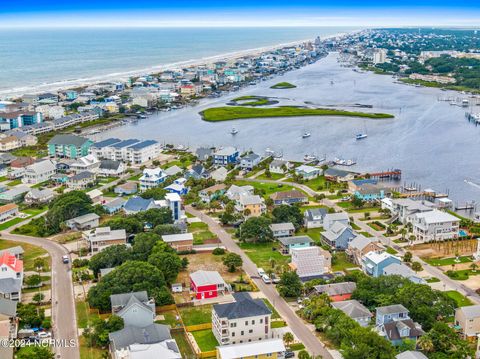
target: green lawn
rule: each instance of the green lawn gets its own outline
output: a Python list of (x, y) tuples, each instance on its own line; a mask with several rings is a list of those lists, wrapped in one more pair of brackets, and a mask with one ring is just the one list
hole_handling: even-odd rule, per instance
[(321, 116), (336, 116), (380, 119), (389, 118), (393, 118), (394, 116), (390, 114), (380, 113), (369, 113), (363, 112), (316, 108), (304, 108), (289, 106), (267, 108), (234, 106), (226, 106), (222, 107), (210, 108), (200, 112), (203, 120), (211, 122), (224, 121), (239, 119), (264, 118), (279, 117)]
[(270, 103), (268, 97), (260, 96), (243, 96), (232, 99), (232, 102), (236, 104), (234, 105), (249, 106), (262, 106), (266, 105)]
[(262, 298), (262, 299), (267, 306), (272, 312), (271, 320), (272, 319), (280, 319), (280, 315), (279, 314), (274, 307), (269, 301), (268, 299), (264, 298)]
[(182, 358), (194, 358), (195, 356), (189, 343), (184, 332), (171, 332), (172, 337), (176, 342), (182, 355)]
[(398, 251), (391, 247), (387, 246), (386, 248), (386, 252), (390, 254), (395, 255), (399, 252)]
[[(279, 180), (285, 177), (286, 176), (285, 174), (271, 173), (269, 178), (264, 174), (266, 173), (264, 173), (259, 176), (255, 178), (257, 179), (266, 180)], [(249, 175), (248, 177), (250, 177)]]
[(193, 235), (193, 244), (196, 245), (200, 245), (204, 243), (204, 241), (209, 239), (216, 238), (216, 237), (211, 231), (207, 230), (206, 231), (202, 231), (194, 232)]
[(448, 270), (446, 273), (449, 278), (456, 280), (467, 280), (471, 276), (479, 275), (480, 274), (480, 270), (473, 271), (470, 269), (466, 269), (462, 270), (458, 270), (456, 271)]
[(202, 352), (212, 351), (216, 349), (216, 345), (217, 347), (219, 345), (211, 329), (205, 329), (207, 330), (203, 330), (192, 332), (191, 333), (195, 339), (196, 342)]
[(88, 311), (88, 307), (86, 302), (84, 301), (77, 301), (75, 304), (76, 308), (77, 322), (77, 326), (80, 328), (86, 328), (89, 324), (91, 325), (94, 319), (99, 318), (99, 316), (97, 312), (93, 313)]
[(16, 186), (22, 183), (21, 179), (17, 179), (13, 180), (9, 182), (6, 183), (7, 186)]
[(270, 88), (273, 89), (289, 89), (296, 88), (296, 85), (294, 85), (288, 82), (280, 82), (276, 84), (271, 86)]
[(20, 211), (29, 215), (29, 216), (24, 218), (16, 217), (8, 221), (4, 222), (0, 224), (0, 231), (7, 229), (30, 218), (39, 214), (46, 211), (46, 207), (42, 209), (28, 209), (22, 210)]
[(108, 350), (101, 349), (96, 347), (88, 347), (86, 344), (85, 340), (86, 339), (81, 336), (79, 337), (80, 347), (79, 345), (80, 353), (80, 359), (103, 359), (107, 356), (108, 358)]
[(173, 328), (181, 326), (181, 321), (177, 319), (177, 312), (174, 310), (170, 310), (172, 311), (168, 311), (159, 313), (159, 315), (163, 315), (165, 319), (156, 321), (156, 323), (169, 325)]
[(144, 173), (139, 173), (137, 174), (132, 176), (127, 179), (127, 181), (138, 181), (143, 174)]
[(368, 238), (370, 238), (374, 236), (369, 233), (370, 232), (365, 232), (363, 231), (358, 233), (361, 234)]
[(349, 260), (345, 252), (337, 252), (333, 258), (332, 256), (332, 271), (344, 271), (349, 268), (357, 267), (357, 265)]
[[(1, 250), (17, 246), (21, 246), (25, 251), (23, 259), (24, 263), (24, 271), (30, 271), (35, 270), (34, 266), (34, 262), (35, 258), (46, 255), (47, 251), (40, 247), (29, 244), (14, 241), (0, 240), (0, 250)], [(50, 259), (51, 258), (47, 257), (47, 262), (50, 263)]]
[(325, 231), (324, 230), (322, 226), (318, 228), (307, 229), (303, 228), (299, 231), (298, 235), (307, 235), (314, 240), (316, 244), (320, 244), (321, 242), (321, 232)]
[(271, 321), (271, 328), (281, 328), (287, 326), (286, 322), (282, 320), (278, 320), (276, 321)]
[(293, 351), (299, 351), (305, 349), (305, 347), (303, 343), (294, 343), (289, 346), (289, 349)]
[(195, 325), (207, 323), (211, 323), (211, 317), (212, 305), (202, 305), (204, 306), (186, 307), (179, 308), (180, 314), (182, 318), (183, 322), (185, 326)]
[[(278, 252), (278, 244), (274, 243), (240, 243), (239, 246), (256, 265), (257, 267), (261, 267), (265, 270), (270, 267), (270, 259), (275, 259), (275, 265), (284, 265), (289, 263), (290, 256), (285, 256)], [(276, 250), (272, 250), (273, 247)]]
[(422, 258), (424, 261), (431, 265), (436, 266), (443, 266), (461, 263), (465, 263), (472, 262), (473, 260), (471, 256), (460, 256), (457, 262), (456, 257), (444, 258)]
[(459, 307), (468, 306), (473, 304), (470, 300), (457, 291), (453, 290), (449, 290), (451, 291), (445, 291), (445, 294), (451, 298), (454, 299), (458, 306)]

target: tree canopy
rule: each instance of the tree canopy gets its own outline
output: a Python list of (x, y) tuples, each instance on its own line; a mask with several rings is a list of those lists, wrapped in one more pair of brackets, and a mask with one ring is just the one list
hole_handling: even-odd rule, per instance
[(118, 266), (122, 264), (126, 261), (131, 258), (131, 250), (126, 247), (126, 245), (113, 245), (108, 247), (96, 254), (92, 256), (89, 262), (89, 268), (93, 271), (95, 276), (97, 276), (101, 269), (108, 268), (112, 268)]
[(273, 223), (280, 223), (289, 222), (293, 223), (293, 224), (297, 230), (302, 226), (303, 220), (303, 215), (301, 211), (299, 206), (293, 205), (281, 205), (274, 208), (272, 212), (273, 218)]
[(240, 227), (239, 232), (239, 236), (240, 240), (248, 242), (256, 242), (261, 243), (268, 242), (273, 240), (273, 233), (269, 227), (271, 223), (269, 219), (265, 217), (261, 216), (259, 217), (252, 217), (246, 220)]

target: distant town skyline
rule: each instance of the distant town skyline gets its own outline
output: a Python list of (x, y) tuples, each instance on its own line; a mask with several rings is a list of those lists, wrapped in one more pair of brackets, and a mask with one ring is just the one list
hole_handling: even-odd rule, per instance
[(301, 0), (293, 2), (284, 0), (267, 0), (260, 3), (250, 0), (240, 2), (211, 0), (207, 1), (189, 0), (182, 2), (181, 7), (178, 3), (149, 0), (123, 1), (105, 0), (101, 2), (91, 1), (76, 2), (44, 1), (25, 0), (20, 3), (12, 2), (4, 3), (0, 12), (0, 28), (57, 27), (178, 27), (243, 26), (373, 26), (381, 27), (390, 26), (447, 26), (480, 27), (480, 9), (476, 0), (462, 0), (453, 2), (425, 0), (416, 1), (410, 0), (400, 2), (371, 0), (361, 2), (350, 0), (343, 0), (332, 2), (308, 0)]

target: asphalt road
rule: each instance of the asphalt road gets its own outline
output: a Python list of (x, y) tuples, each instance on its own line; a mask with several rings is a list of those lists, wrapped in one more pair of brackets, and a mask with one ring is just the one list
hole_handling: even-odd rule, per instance
[[(68, 251), (61, 245), (48, 239), (12, 234), (5, 231), (0, 234), (3, 239), (26, 243), (42, 247), (49, 253), (52, 261), (51, 269), (52, 275), (52, 308), (53, 338), (65, 340), (65, 344), (52, 348), (55, 352), (56, 358), (75, 359), (79, 359), (80, 355), (78, 345), (76, 317), (72, 278), (70, 268), (70, 264), (67, 265), (62, 262), (62, 255), (68, 255)], [(70, 342), (70, 339), (74, 341), (73, 346)]]
[[(252, 279), (260, 290), (267, 298), (286, 322), (299, 341), (303, 343), (308, 351), (315, 356), (321, 355), (325, 359), (334, 359), (328, 351), (318, 337), (314, 335), (307, 325), (301, 320), (287, 303), (278, 293), (273, 284), (265, 284), (262, 280), (253, 278)], [(209, 230), (216, 234), (222, 243), (228, 251), (239, 254), (242, 258), (244, 271), (251, 277), (258, 277), (257, 267), (250, 259), (240, 248), (232, 238), (230, 234), (225, 231), (215, 220), (201, 212), (187, 205), (186, 211), (191, 214), (199, 218), (209, 226)]]
[[(445, 285), (455, 290), (468, 297), (468, 298), (476, 303), (480, 304), (480, 295), (473, 290), (460, 283), (457, 281), (453, 280), (446, 275), (439, 269), (425, 262), (420, 258), (414, 255), (413, 260), (421, 263), (423, 268), (430, 276), (438, 278)], [(400, 255), (404, 254), (405, 250), (394, 243), (391, 239), (384, 236), (375, 231), (370, 227), (361, 221), (356, 221), (356, 223), (361, 229), (361, 231), (365, 231), (378, 238), (382, 243), (391, 247), (398, 251)], [(302, 190), (312, 197), (318, 194), (318, 193), (307, 186), (301, 184), (290, 182), (283, 182), (272, 180), (263, 180), (243, 178), (243, 180), (254, 182), (277, 183), (282, 183), (287, 184)], [(343, 211), (343, 209), (328, 199), (323, 199), (322, 203), (339, 211)]]

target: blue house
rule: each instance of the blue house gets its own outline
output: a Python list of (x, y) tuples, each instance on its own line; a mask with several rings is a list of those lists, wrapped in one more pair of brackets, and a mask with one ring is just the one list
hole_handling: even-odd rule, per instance
[(146, 211), (153, 208), (157, 208), (159, 207), (155, 204), (153, 199), (145, 199), (141, 197), (130, 197), (124, 205), (123, 210), (124, 210), (126, 214), (134, 214), (139, 212)]
[(220, 165), (224, 166), (229, 164), (233, 164), (237, 163), (239, 155), (239, 152), (236, 148), (232, 147), (226, 147), (216, 151), (213, 155), (214, 159), (214, 164), (216, 165)]
[(388, 340), (394, 345), (399, 345), (406, 339), (416, 341), (418, 337), (424, 334), (424, 332), (419, 324), (413, 321), (409, 316), (409, 311), (401, 303), (396, 305), (392, 305), (376, 308), (376, 326), (377, 332)]
[(344, 224), (339, 222), (335, 222), (330, 229), (321, 233), (322, 240), (327, 244), (333, 248), (341, 250), (344, 250), (348, 248), (348, 244), (354, 239), (355, 239), (357, 235), (352, 228)]
[(350, 189), (354, 194), (354, 196), (361, 199), (365, 201), (371, 201), (380, 200), (385, 198), (385, 193), (388, 188), (384, 185), (380, 183), (375, 179), (364, 179), (360, 180), (355, 180), (351, 181)]
[(116, 198), (111, 201), (107, 203), (103, 204), (103, 208), (105, 209), (107, 213), (111, 214), (119, 212), (124, 206), (127, 201), (125, 199), (121, 198)]
[(278, 238), (280, 245), (280, 249), (282, 254), (290, 254), (291, 249), (298, 248), (302, 248), (309, 247), (312, 245), (313, 241), (309, 236), (295, 236), (291, 237), (286, 237)]
[(383, 275), (385, 268), (393, 263), (401, 264), (401, 260), (397, 257), (392, 255), (385, 252), (379, 253), (371, 251), (366, 254), (362, 257), (362, 270), (366, 273), (374, 277), (378, 277)]
[(65, 97), (67, 101), (73, 101), (77, 99), (78, 98), (78, 94), (77, 91), (71, 90), (69, 90), (65, 92)]
[(176, 180), (171, 184), (164, 189), (171, 193), (175, 193), (179, 195), (183, 195), (187, 194), (189, 189), (185, 186), (186, 180), (185, 178), (181, 178)]

